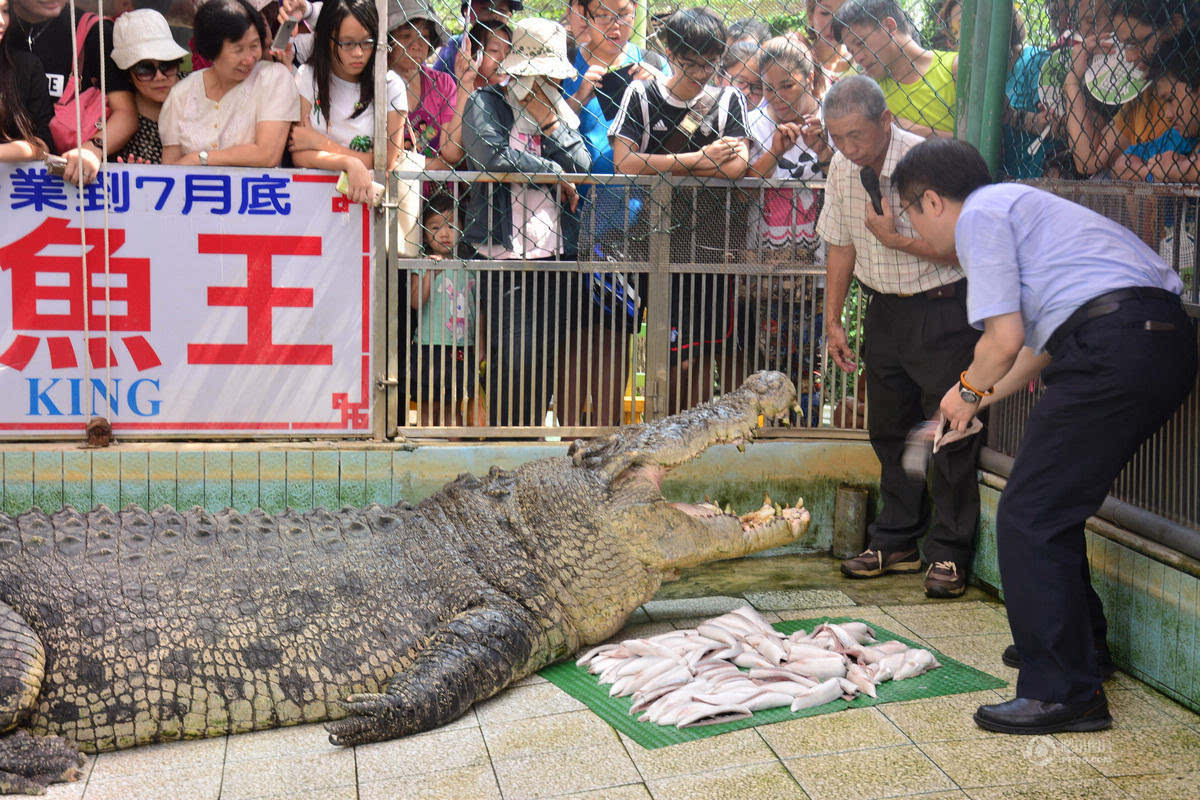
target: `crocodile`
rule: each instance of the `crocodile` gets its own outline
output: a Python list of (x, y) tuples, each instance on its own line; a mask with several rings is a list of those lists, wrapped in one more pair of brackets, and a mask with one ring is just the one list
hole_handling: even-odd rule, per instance
[(281, 513), (127, 508), (0, 514), (0, 732), (0, 792), (33, 792), (74, 777), (85, 753), (322, 721), (335, 745), (355, 745), (418, 733), (448, 723), (514, 681), (618, 633), (631, 613), (683, 568), (794, 542), (809, 524), (802, 506), (740, 519), (709, 504), (668, 503), (659, 489), (665, 473), (715, 444), (750, 441), (762, 419), (783, 419), (795, 404), (795, 386), (781, 373), (763, 372), (718, 399), (653, 424), (621, 428), (606, 437), (572, 443), (565, 455), (533, 461), (509, 471), (494, 467), (483, 477), (463, 474), (418, 504)]

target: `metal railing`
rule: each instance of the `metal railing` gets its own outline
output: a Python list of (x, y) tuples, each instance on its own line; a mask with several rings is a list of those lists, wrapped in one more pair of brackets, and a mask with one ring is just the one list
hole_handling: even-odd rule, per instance
[[(475, 437), (571, 437), (597, 434), (622, 424), (651, 421), (721, 394), (758, 369), (779, 369), (797, 381), (800, 409), (790, 419), (792, 431), (865, 433), (862, 385), (841, 370), (823, 369), (824, 263), (811, 228), (821, 205), (822, 183), (752, 179), (735, 182), (673, 177), (577, 175), (567, 179), (641, 194), (648, 212), (642, 224), (607, 226), (593, 203), (582, 205), (579, 256), (568, 259), (532, 262), (461, 259), (394, 258), (386, 307), (396, 311), (387, 363), (391, 435)], [(467, 309), (476, 326), (468, 342), (436, 351), (411, 346), (413, 332), (426, 323), (423, 309), (406, 302), (414, 274), (435, 269), (458, 273), (450, 282), (475, 288)], [(772, 202), (795, 202), (807, 231), (786, 249), (770, 248), (749, 231), (769, 195)], [(563, 177), (457, 172), (397, 173), (401, 180), (469, 181), (473, 187), (505, 179), (557, 184)], [(863, 304), (854, 291), (846, 327), (858, 330)], [(718, 195), (715, 211), (687, 191), (698, 188)], [(394, 230), (395, 209), (388, 209), (388, 230)]]

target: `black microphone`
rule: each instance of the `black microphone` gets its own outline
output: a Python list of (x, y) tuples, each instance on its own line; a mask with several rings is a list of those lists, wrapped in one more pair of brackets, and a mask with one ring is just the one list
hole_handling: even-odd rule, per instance
[(867, 192), (870, 198), (876, 214), (883, 215), (882, 200), (879, 177), (873, 167), (866, 166), (860, 169), (860, 178), (862, 185)]

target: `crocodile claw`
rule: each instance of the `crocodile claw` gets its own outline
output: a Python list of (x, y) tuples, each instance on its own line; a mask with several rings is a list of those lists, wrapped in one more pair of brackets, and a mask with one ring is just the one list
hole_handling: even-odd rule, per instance
[(49, 783), (78, 780), (85, 758), (69, 741), (59, 736), (47, 735), (34, 735), (24, 729), (20, 729), (0, 739), (0, 793), (44, 794)]
[(378, 741), (389, 737), (388, 731), (394, 723), (399, 711), (395, 704), (396, 698), (387, 695), (366, 693), (351, 695), (338, 701), (339, 705), (350, 712), (350, 716), (328, 722), (324, 727), (328, 731), (331, 744), (342, 746), (351, 746)]

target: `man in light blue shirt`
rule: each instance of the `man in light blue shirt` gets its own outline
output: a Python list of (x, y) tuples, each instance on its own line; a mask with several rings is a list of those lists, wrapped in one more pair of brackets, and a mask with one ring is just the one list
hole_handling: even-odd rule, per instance
[(955, 430), (964, 431), (978, 410), (1026, 386), (1040, 371), (1047, 389), (1031, 414), (996, 515), (997, 543), (1002, 582), (1015, 646), (1005, 651), (1005, 662), (1020, 668), (1015, 700), (978, 708), (975, 721), (987, 730), (1023, 734), (1100, 730), (1112, 724), (1101, 682), (1112, 672), (1102, 605), (1090, 583), (1084, 532), (1085, 520), (1098, 510), (1114, 480), (1136, 449), (1166, 421), (1193, 388), (1197, 366), (1196, 332), (1179, 299), (1183, 282), (1153, 251), (1118, 223), (1047, 192), (1016, 184), (992, 185), (987, 166), (975, 148), (962, 141), (939, 139), (918, 144), (901, 161), (892, 175), (916, 232), (942, 253), (956, 252), (967, 276), (969, 321), (983, 331), (971, 363), (940, 403), (941, 413)]

